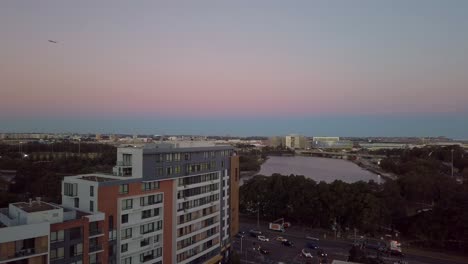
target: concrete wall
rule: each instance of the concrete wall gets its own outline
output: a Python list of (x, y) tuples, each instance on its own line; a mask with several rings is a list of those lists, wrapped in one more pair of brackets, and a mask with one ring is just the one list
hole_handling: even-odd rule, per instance
[[(65, 177), (62, 183), (62, 204), (66, 207), (75, 208), (74, 203), (74, 198), (79, 198), (79, 205), (78, 209), (85, 212), (90, 212), (90, 213), (97, 212), (97, 205), (99, 193), (98, 192), (98, 182), (89, 181), (75, 178), (71, 177)], [(72, 197), (64, 195), (64, 183), (77, 183), (77, 197)], [(94, 195), (92, 198), (90, 195), (90, 186), (94, 186)], [(94, 201), (94, 211), (92, 212), (90, 210), (90, 201)]]
[(50, 223), (46, 222), (47, 223), (42, 223), (25, 225), (0, 228), (0, 243), (3, 243), (13, 241), (26, 239), (44, 236), (49, 236), (50, 230)]

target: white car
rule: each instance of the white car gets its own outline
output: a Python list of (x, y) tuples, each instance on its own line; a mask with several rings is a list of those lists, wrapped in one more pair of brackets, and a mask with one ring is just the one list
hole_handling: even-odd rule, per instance
[(280, 236), (276, 238), (276, 241), (281, 241), (279, 242), (287, 241), (287, 239), (283, 237)]
[(267, 242), (270, 240), (264, 236), (259, 236), (257, 237), (258, 239), (259, 240), (263, 242)]
[(301, 252), (304, 257), (307, 258), (313, 258), (312, 254), (306, 249), (302, 249), (302, 252)]

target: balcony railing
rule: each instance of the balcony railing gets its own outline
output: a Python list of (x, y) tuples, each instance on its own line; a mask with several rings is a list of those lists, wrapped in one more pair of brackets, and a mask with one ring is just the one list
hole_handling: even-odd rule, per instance
[(89, 236), (94, 236), (103, 234), (103, 233), (102, 229), (98, 228), (96, 229), (90, 229), (89, 234)]
[(89, 248), (89, 253), (95, 252), (101, 250), (102, 250), (102, 245), (90, 245)]
[(131, 167), (132, 166), (131, 162), (117, 161), (117, 166), (127, 167)]

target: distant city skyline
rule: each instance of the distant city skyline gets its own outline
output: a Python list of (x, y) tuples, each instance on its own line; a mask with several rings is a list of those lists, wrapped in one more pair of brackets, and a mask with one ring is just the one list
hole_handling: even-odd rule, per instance
[(466, 33), (468, 1), (438, 1), (434, 0), (394, 1), (237, 1), (233, 2), (213, 1), (182, 2), (178, 1), (87, 1), (69, 2), (48, 0), (38, 1), (7, 1), (0, 2), (0, 33), (2, 37), (0, 52), (0, 132), (86, 132), (117, 133), (271, 135), (292, 133), (347, 136), (443, 136), (468, 139), (468, 37)]
[(421, 116), (407, 116), (403, 117), (387, 116), (326, 116), (285, 118), (273, 117), (251, 118), (213, 118), (197, 119), (134, 117), (73, 118), (42, 118), (24, 119), (12, 118), (8, 120), (3, 120), (0, 132), (73, 133), (128, 134), (165, 135), (192, 135), (211, 136), (216, 135), (223, 136), (227, 135), (236, 136), (271, 136), (293, 134), (300, 134), (308, 136), (373, 137), (434, 137), (443, 136), (455, 139), (468, 140), (468, 124), (466, 116), (462, 115), (457, 116), (435, 115), (431, 117)]

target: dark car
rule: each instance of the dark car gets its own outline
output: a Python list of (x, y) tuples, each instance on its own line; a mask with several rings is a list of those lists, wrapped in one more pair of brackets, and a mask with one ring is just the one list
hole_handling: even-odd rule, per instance
[(255, 229), (249, 231), (249, 232), (252, 237), (259, 237), (257, 236), (262, 235), (262, 232), (258, 230), (253, 230)]
[(282, 244), (288, 247), (293, 247), (294, 245), (294, 243), (288, 240), (289, 241), (283, 241)]
[(312, 249), (318, 249), (319, 247), (317, 243), (312, 242), (308, 242), (307, 244), (306, 242), (306, 247)]
[(327, 256), (327, 255), (323, 250), (319, 249), (317, 252), (317, 256), (321, 258), (326, 258)]
[(263, 248), (260, 248), (259, 251), (261, 254), (266, 255), (270, 253), (267, 249)]

